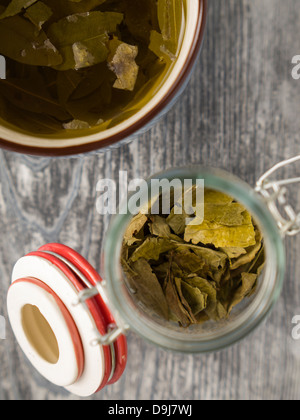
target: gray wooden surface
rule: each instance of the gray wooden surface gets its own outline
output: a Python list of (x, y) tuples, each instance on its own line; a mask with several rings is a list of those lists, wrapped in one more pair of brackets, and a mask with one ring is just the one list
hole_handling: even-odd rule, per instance
[[(128, 146), (103, 154), (94, 154), (76, 158), (55, 160), (18, 155), (0, 150), (0, 315), (7, 315), (5, 302), (12, 266), (19, 257), (49, 241), (59, 241), (77, 249), (99, 270), (102, 240), (108, 221), (96, 213), (96, 182), (103, 177), (118, 178), (118, 170), (128, 170), (131, 178), (144, 177), (171, 166), (202, 162), (227, 169), (253, 185), (260, 174), (278, 161), (300, 153), (299, 115), (300, 95), (300, 82), (291, 78), (291, 58), (300, 53), (300, 0), (211, 0), (206, 38), (201, 58), (188, 89), (174, 108), (155, 128)], [(300, 312), (300, 237), (287, 240), (288, 266), (284, 288), (280, 301), (266, 322), (246, 340), (220, 353), (195, 356), (168, 353), (146, 343), (133, 333), (129, 335), (129, 360), (126, 372), (119, 382), (98, 394), (94, 399), (297, 399), (300, 395), (300, 343), (291, 339), (292, 317)], [(15, 342), (7, 324), (7, 339), (0, 341), (0, 399), (75, 399), (65, 392), (47, 383), (30, 367)]]

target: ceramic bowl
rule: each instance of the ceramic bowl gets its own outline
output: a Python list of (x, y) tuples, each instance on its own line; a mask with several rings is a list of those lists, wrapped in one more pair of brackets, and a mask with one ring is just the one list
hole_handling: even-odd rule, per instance
[(118, 147), (122, 144), (129, 142), (138, 135), (146, 131), (154, 124), (169, 110), (186, 86), (190, 78), (191, 74), (200, 52), (204, 36), (207, 12), (207, 0), (188, 0), (187, 4), (185, 32), (183, 38), (182, 47), (177, 60), (166, 79), (150, 101), (139, 111), (134, 115), (123, 122), (111, 128), (101, 132), (88, 133), (82, 137), (77, 136), (72, 138), (50, 138), (25, 134), (11, 128), (0, 125), (0, 147), (12, 150), (17, 152), (35, 155), (54, 156), (74, 155), (88, 152), (96, 150), (107, 150), (107, 148)]

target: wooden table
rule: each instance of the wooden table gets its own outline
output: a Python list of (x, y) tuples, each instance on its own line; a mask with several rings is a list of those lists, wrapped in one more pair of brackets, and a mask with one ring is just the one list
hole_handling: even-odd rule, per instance
[[(133, 143), (116, 150), (69, 159), (52, 159), (31, 157), (0, 151), (0, 314), (6, 317), (6, 295), (13, 265), (19, 257), (47, 242), (58, 241), (75, 248), (100, 270), (100, 256), (103, 236), (109, 220), (98, 215), (95, 204), (97, 199), (96, 184), (101, 177), (118, 179), (119, 170), (127, 170), (130, 178), (146, 177), (162, 169), (177, 165), (204, 163), (231, 171), (252, 185), (264, 171), (280, 160), (300, 153), (299, 111), (300, 99), (300, 81), (292, 79), (292, 57), (300, 53), (300, 0), (211, 0), (206, 38), (201, 58), (188, 88), (175, 107), (156, 127)], [(288, 267), (282, 296), (268, 320), (246, 340), (220, 353), (194, 356), (168, 353), (146, 343), (136, 335), (129, 334), (129, 358), (127, 372), (118, 383), (103, 391), (93, 399), (298, 399), (300, 395), (300, 342), (292, 339), (292, 317), (300, 312), (300, 236), (287, 240)], [(29, 365), (16, 343), (7, 322), (7, 339), (0, 341), (0, 399), (71, 399), (76, 398), (46, 382)]]

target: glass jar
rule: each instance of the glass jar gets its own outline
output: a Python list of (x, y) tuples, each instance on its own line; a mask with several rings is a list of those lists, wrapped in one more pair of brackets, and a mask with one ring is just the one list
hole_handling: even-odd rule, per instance
[[(220, 170), (200, 166), (169, 170), (154, 176), (146, 182), (150, 191), (152, 180), (191, 180), (194, 185), (199, 179), (204, 180), (205, 187), (226, 193), (245, 206), (257, 223), (263, 235), (266, 254), (265, 268), (260, 276), (255, 293), (235, 307), (228, 319), (217, 322), (211, 321), (184, 329), (174, 322), (170, 322), (146, 311), (134, 298), (132, 291), (128, 286), (121, 267), (121, 250), (125, 232), (133, 216), (128, 210), (129, 197), (120, 207), (118, 214), (113, 217), (104, 243), (103, 260), (103, 280), (83, 257), (68, 247), (58, 244), (49, 244), (19, 260), (14, 268), (11, 287), (8, 294), (8, 313), (14, 333), (25, 354), (40, 373), (56, 385), (63, 386), (76, 395), (87, 396), (118, 380), (124, 371), (127, 357), (126, 332), (131, 329), (148, 341), (169, 350), (191, 353), (213, 352), (229, 346), (243, 338), (259, 326), (272, 309), (280, 295), (285, 273), (285, 254), (284, 237), (300, 232), (300, 218), (285, 198), (286, 186), (300, 181), (300, 178), (270, 180), (281, 168), (300, 161), (299, 156), (277, 165), (260, 178), (255, 189), (231, 174)], [(148, 204), (148, 195), (140, 205)]]
[(215, 322), (211, 321), (204, 324), (186, 329), (158, 318), (148, 316), (135, 302), (127, 288), (120, 262), (121, 251), (124, 234), (132, 218), (131, 214), (126, 212), (126, 202), (118, 215), (113, 218), (105, 241), (103, 261), (104, 265), (104, 275), (109, 299), (114, 308), (114, 313), (118, 313), (118, 318), (124, 320), (128, 327), (150, 342), (170, 350), (194, 353), (216, 351), (228, 346), (243, 338), (261, 323), (268, 314), (279, 297), (283, 283), (285, 268), (285, 257), (283, 236), (266, 202), (259, 193), (241, 180), (226, 172), (203, 167), (192, 167), (172, 170), (156, 175), (149, 180), (148, 184), (150, 189), (151, 179), (184, 180), (192, 180), (194, 185), (197, 179), (204, 180), (205, 188), (209, 188), (223, 192), (231, 196), (244, 205), (253, 216), (263, 234), (266, 250), (266, 267), (260, 279), (259, 286), (254, 296), (248, 300), (244, 300), (226, 321)]

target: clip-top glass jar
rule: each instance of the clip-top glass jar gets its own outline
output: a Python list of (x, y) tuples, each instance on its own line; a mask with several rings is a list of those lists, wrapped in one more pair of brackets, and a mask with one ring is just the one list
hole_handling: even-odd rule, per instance
[(245, 337), (265, 319), (280, 295), (285, 273), (285, 254), (284, 235), (294, 235), (300, 231), (300, 216), (286, 200), (286, 185), (300, 182), (300, 178), (284, 179), (271, 179), (283, 167), (300, 162), (299, 156), (277, 165), (260, 178), (255, 189), (227, 172), (200, 166), (170, 170), (154, 176), (147, 181), (149, 186), (152, 180), (192, 180), (195, 185), (198, 179), (204, 180), (205, 187), (225, 193), (244, 205), (254, 218), (263, 235), (266, 255), (265, 269), (260, 276), (255, 293), (238, 305), (227, 319), (217, 322), (213, 321), (185, 328), (149, 313), (136, 301), (123, 273), (121, 265), (121, 252), (125, 232), (134, 216), (127, 211), (130, 198), (122, 205), (118, 214), (113, 217), (105, 240), (103, 256), (103, 280), (83, 257), (64, 245), (50, 244), (20, 259), (13, 270), (12, 285), (8, 293), (8, 311), (11, 324), (18, 342), (26, 355), (34, 366), (42, 375), (55, 384), (66, 388), (78, 396), (88, 396), (117, 381), (124, 372), (127, 357), (126, 332), (131, 329), (150, 342), (170, 350), (193, 353), (217, 351)]

